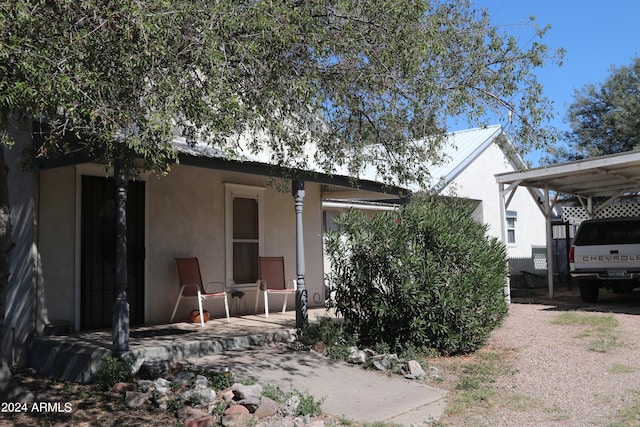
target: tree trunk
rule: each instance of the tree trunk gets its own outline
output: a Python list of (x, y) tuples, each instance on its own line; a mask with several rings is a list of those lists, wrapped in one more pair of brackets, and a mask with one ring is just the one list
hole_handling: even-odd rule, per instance
[[(10, 267), (10, 262), (9, 255), (12, 245), (11, 226), (9, 204), (8, 175), (8, 169), (5, 160), (5, 153), (6, 147), (0, 144), (0, 342), (3, 341), (5, 315), (6, 309), (6, 296)], [(15, 381), (4, 353), (0, 351), (0, 402), (33, 401), (33, 394), (25, 390)]]

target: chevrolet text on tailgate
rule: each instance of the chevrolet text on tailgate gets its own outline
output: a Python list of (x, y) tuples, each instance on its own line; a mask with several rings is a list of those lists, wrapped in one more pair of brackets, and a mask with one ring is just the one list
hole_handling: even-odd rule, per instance
[(570, 270), (571, 277), (577, 281), (583, 301), (588, 302), (597, 301), (600, 288), (606, 288), (618, 292), (629, 292), (640, 285), (640, 217), (633, 218), (619, 218), (588, 220), (583, 222), (579, 227), (569, 254)]

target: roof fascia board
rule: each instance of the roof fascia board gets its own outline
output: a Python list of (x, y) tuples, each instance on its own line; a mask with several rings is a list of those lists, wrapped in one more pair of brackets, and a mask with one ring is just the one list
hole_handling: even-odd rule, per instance
[(179, 163), (183, 165), (235, 172), (289, 179), (296, 179), (324, 184), (335, 185), (351, 188), (355, 188), (366, 191), (390, 194), (397, 196), (406, 196), (410, 191), (401, 187), (391, 186), (381, 183), (365, 180), (359, 180), (343, 176), (326, 174), (299, 170), (288, 170), (269, 164), (247, 161), (239, 161), (201, 156), (196, 156), (185, 154), (179, 154)]
[(598, 168), (617, 167), (636, 162), (640, 162), (640, 151), (621, 153), (594, 159), (588, 159), (565, 163), (566, 164), (555, 165), (537, 168), (524, 171), (512, 172), (497, 174), (496, 179), (498, 183), (506, 183), (513, 182), (518, 180), (523, 181), (523, 185), (527, 185), (525, 181), (535, 179), (542, 180), (546, 180), (565, 176), (569, 174), (591, 173)]

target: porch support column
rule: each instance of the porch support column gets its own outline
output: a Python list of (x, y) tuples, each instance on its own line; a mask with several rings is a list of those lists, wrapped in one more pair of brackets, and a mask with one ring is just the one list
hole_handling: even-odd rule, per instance
[(305, 284), (305, 268), (304, 249), (303, 226), (303, 201), (305, 193), (304, 186), (304, 181), (293, 180), (292, 183), (292, 193), (294, 201), (296, 220), (296, 266), (297, 286), (295, 302), (296, 314), (296, 329), (303, 329), (306, 325), (308, 321), (308, 307), (307, 292)]
[(548, 294), (550, 299), (554, 299), (554, 273), (553, 244), (553, 227), (551, 222), (553, 213), (553, 203), (550, 198), (549, 186), (545, 184), (544, 193), (545, 191), (546, 205), (545, 209), (546, 211), (545, 217), (546, 223), (547, 264)]
[[(510, 198), (505, 197), (509, 191), (505, 189), (504, 183), (499, 183), (500, 205), (501, 236), (501, 241), (504, 246), (506, 251), (506, 247), (508, 240), (507, 236), (506, 223), (506, 211)], [(510, 271), (508, 271), (504, 282), (503, 291), (506, 303), (511, 305), (510, 285)], [(508, 259), (506, 263), (509, 263)]]
[(112, 353), (119, 354), (129, 350), (130, 314), (130, 308), (127, 298), (127, 281), (128, 277), (127, 268), (127, 232), (126, 228), (128, 179), (121, 160), (117, 158), (114, 161), (114, 175), (116, 191), (116, 206), (117, 210), (116, 217), (116, 262), (115, 283), (116, 291), (112, 323), (113, 327), (112, 336)]

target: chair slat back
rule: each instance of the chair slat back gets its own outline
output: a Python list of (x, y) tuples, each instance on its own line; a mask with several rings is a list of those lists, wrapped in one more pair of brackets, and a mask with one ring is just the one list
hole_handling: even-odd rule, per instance
[(189, 286), (184, 289), (183, 296), (197, 296), (197, 289), (203, 290), (203, 286), (198, 259), (194, 257), (194, 258), (175, 258), (179, 279), (179, 284), (181, 287), (187, 285), (196, 285), (197, 287), (193, 286)]
[(259, 271), (260, 279), (266, 281), (266, 285), (268, 289), (286, 289), (286, 283), (284, 271), (284, 257), (259, 257)]

